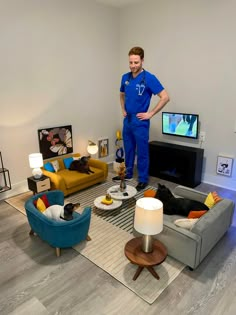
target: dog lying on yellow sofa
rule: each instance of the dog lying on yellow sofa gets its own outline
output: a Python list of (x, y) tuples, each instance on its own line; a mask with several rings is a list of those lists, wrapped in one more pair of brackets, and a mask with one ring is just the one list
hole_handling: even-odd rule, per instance
[(92, 157), (88, 156), (84, 156), (82, 157), (77, 159), (73, 161), (72, 162), (69, 168), (69, 170), (72, 170), (87, 174), (94, 173), (89, 167), (89, 163), (88, 165), (89, 159)]

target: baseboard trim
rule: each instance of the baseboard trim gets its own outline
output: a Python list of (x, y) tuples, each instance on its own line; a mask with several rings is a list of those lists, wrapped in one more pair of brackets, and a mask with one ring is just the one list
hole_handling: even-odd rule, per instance
[(204, 176), (203, 174), (202, 182), (208, 184), (217, 186), (234, 191), (236, 191), (236, 180), (232, 178), (227, 177), (222, 175), (213, 175), (205, 174)]
[(0, 200), (4, 200), (10, 197), (23, 193), (30, 190), (28, 188), (27, 180), (25, 180), (16, 184), (12, 184), (12, 186), (11, 190), (6, 191), (1, 193), (0, 196)]

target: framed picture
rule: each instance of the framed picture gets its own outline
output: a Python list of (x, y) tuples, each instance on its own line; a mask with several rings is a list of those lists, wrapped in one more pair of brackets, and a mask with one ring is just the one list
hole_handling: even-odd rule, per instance
[(222, 156), (218, 156), (217, 159), (217, 171), (216, 169), (217, 174), (228, 176), (231, 176), (232, 172), (233, 164), (233, 158), (231, 157)]
[(73, 152), (72, 131), (72, 127), (73, 126), (69, 125), (67, 126), (53, 127), (49, 128), (39, 129), (38, 132), (38, 136), (40, 153), (42, 153), (44, 159), (52, 158), (58, 156), (64, 155)]
[(107, 139), (100, 139), (102, 140), (98, 140), (98, 157), (100, 158), (108, 156), (109, 152), (109, 140)]

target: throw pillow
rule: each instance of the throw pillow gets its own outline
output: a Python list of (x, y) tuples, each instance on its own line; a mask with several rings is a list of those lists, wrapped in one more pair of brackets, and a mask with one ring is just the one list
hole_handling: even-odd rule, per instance
[(51, 161), (51, 163), (53, 167), (55, 172), (58, 172), (60, 169), (58, 160), (53, 160), (55, 161)]
[(176, 226), (190, 230), (198, 220), (197, 218), (193, 219), (178, 219), (174, 221), (174, 223)]
[(40, 197), (44, 203), (46, 208), (47, 208), (51, 205), (50, 204), (49, 202), (46, 194), (45, 194)]
[(200, 210), (198, 211), (190, 211), (188, 217), (186, 218), (191, 219), (199, 218), (207, 212), (207, 210)]
[(40, 198), (38, 198), (38, 199), (34, 201), (34, 203), (37, 209), (41, 212), (45, 211), (46, 209), (46, 207), (42, 199)]
[(55, 172), (55, 171), (51, 163), (49, 162), (48, 162), (44, 164), (44, 169), (50, 172)]
[(66, 169), (70, 169), (69, 168), (73, 160), (73, 157), (67, 157), (69, 158), (65, 158), (63, 161)]
[(144, 197), (155, 197), (156, 193), (157, 192), (151, 189), (148, 190), (147, 189), (144, 193)]
[(209, 209), (213, 207), (216, 203), (222, 200), (222, 198), (216, 193), (218, 192), (213, 192), (209, 193), (204, 203), (207, 207), (208, 206)]

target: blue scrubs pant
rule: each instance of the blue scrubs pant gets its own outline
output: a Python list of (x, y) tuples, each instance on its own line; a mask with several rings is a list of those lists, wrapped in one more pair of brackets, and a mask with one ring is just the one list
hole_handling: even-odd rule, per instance
[(138, 177), (138, 181), (144, 183), (148, 183), (149, 171), (149, 134), (150, 120), (144, 120), (142, 121), (137, 118), (135, 114), (129, 114), (124, 118), (123, 127), (123, 140), (125, 152), (125, 156), (126, 174), (129, 178), (133, 176), (133, 171), (136, 151), (137, 149), (137, 161)]

